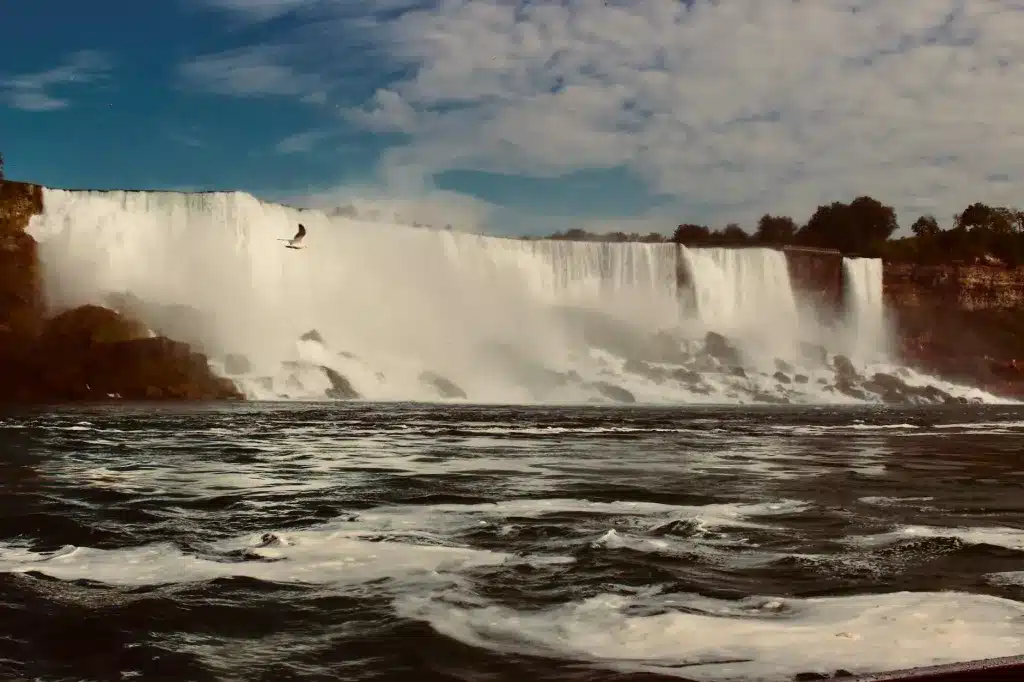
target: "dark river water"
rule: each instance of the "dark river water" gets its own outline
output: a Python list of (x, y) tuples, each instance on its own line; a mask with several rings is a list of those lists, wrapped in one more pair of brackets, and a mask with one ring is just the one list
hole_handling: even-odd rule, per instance
[(541, 681), (676, 680), (792, 680), (798, 673), (871, 672), (1024, 653), (1024, 408), (732, 408), (488, 407), (397, 404), (246, 404), (233, 405), (105, 407), (0, 414), (0, 680), (382, 681), (387, 680)]

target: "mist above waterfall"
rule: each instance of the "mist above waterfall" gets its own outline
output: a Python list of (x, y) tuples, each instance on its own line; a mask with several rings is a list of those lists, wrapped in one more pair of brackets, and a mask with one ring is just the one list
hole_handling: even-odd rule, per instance
[[(833, 391), (834, 371), (822, 353), (808, 352), (808, 344), (823, 344), (833, 354), (855, 347), (864, 358), (883, 363), (886, 338), (880, 300), (881, 272), (876, 262), (849, 261), (851, 313), (842, 327), (823, 325), (801, 312), (782, 253), (769, 249), (691, 249), (668, 243), (585, 243), (505, 239), (445, 230), (419, 229), (264, 203), (245, 193), (85, 192), (46, 190), (43, 214), (34, 218), (28, 230), (39, 241), (47, 301), (54, 309), (95, 302), (127, 309), (154, 330), (197, 345), (252, 398), (320, 398), (333, 394), (385, 400), (433, 400), (463, 396), (479, 402), (515, 402), (608, 400), (652, 402), (846, 402), (857, 399)], [(300, 221), (309, 229), (302, 251), (281, 248)], [(708, 331), (724, 334), (727, 340), (713, 348)]]

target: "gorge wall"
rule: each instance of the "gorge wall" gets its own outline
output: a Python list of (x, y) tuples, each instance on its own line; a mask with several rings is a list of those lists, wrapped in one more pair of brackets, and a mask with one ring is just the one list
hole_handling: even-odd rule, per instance
[(900, 344), (900, 352), (907, 361), (930, 371), (954, 378), (970, 379), (992, 391), (1011, 396), (1024, 396), (1024, 269), (972, 264), (931, 265), (893, 264), (885, 266), (883, 285), (885, 298)]

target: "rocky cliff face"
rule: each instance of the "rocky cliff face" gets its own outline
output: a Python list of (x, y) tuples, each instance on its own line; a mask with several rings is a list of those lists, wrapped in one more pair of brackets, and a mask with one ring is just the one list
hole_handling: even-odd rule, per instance
[(825, 317), (840, 312), (843, 306), (842, 255), (839, 251), (799, 247), (781, 247), (787, 259), (788, 270), (796, 293), (805, 301), (814, 305), (819, 315)]
[(152, 337), (142, 325), (115, 311), (95, 306), (82, 306), (51, 317), (45, 309), (36, 242), (25, 230), (32, 216), (43, 210), (41, 187), (29, 184), (0, 181), (0, 378), (0, 403), (56, 403), (79, 400), (213, 399), (242, 397), (232, 382), (213, 376), (203, 355), (192, 352), (188, 345), (162, 337)]
[(995, 310), (1024, 309), (1024, 268), (1011, 269), (981, 265), (953, 265), (925, 266), (891, 263), (886, 263), (884, 271), (884, 288), (886, 299), (891, 305), (902, 308), (915, 307), (954, 307), (964, 310)]
[(895, 325), (905, 361), (930, 372), (979, 385), (997, 394), (1024, 397), (1024, 270), (980, 265), (923, 266), (887, 263), (884, 269), (884, 295)]
[(22, 338), (29, 337), (39, 332), (39, 323), (43, 316), (40, 276), (37, 257), (35, 240), (24, 232), (32, 216), (42, 210), (42, 192), (40, 186), (0, 181), (0, 337), (9, 342), (15, 337)]

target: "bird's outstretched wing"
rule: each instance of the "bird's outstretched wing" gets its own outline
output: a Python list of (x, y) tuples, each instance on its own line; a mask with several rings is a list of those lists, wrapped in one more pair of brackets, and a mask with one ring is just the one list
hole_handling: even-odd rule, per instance
[(304, 225), (300, 223), (298, 227), (298, 230), (294, 237), (290, 239), (281, 239), (279, 240), (287, 242), (287, 248), (299, 248), (299, 245), (306, 234), (306, 229)]

